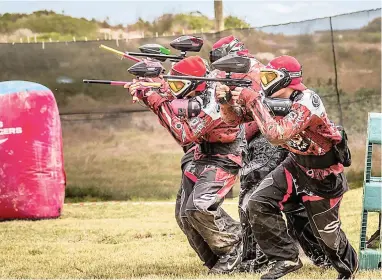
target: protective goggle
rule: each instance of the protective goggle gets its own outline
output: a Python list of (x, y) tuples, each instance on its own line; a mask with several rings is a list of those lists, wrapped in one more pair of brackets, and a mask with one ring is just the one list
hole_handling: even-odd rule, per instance
[(278, 78), (279, 74), (275, 71), (266, 71), (262, 70), (260, 73), (260, 75), (261, 83), (265, 86), (269, 85), (271, 82)]
[(302, 76), (302, 71), (296, 72), (281, 71), (273, 69), (262, 69), (260, 72), (260, 79), (263, 86), (266, 87), (269, 85), (273, 84), (275, 82), (280, 81), (284, 79), (289, 82), (294, 78), (298, 78)]
[(169, 79), (167, 82), (174, 97), (178, 98), (182, 98), (186, 96), (186, 92), (187, 94), (190, 89), (192, 82), (192, 81), (177, 79)]

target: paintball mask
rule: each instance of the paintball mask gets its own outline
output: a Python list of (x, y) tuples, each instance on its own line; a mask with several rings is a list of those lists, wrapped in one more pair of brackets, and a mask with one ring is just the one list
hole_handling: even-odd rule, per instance
[(173, 96), (178, 99), (184, 98), (188, 96), (194, 90), (199, 92), (204, 91), (206, 87), (206, 83), (203, 81), (194, 81), (186, 80), (182, 79), (182, 76), (189, 76), (204, 77), (207, 71), (206, 66), (204, 62), (200, 57), (196, 56), (190, 56), (174, 64), (169, 74), (180, 77), (175, 79), (176, 78), (168, 79), (167, 81)]
[[(184, 80), (180, 79), (168, 79), (168, 84), (172, 93), (175, 98), (180, 99), (186, 97), (191, 91), (195, 90), (197, 86), (196, 82), (192, 81)], [(175, 73), (171, 73), (172, 76)]]
[(266, 96), (270, 96), (277, 91), (283, 88), (285, 88), (289, 86), (294, 78), (300, 78), (302, 75), (302, 71), (296, 72), (290, 72), (283, 68), (283, 69), (278, 70), (270, 69), (262, 69), (260, 73), (261, 85), (264, 92)]
[(290, 88), (301, 91), (307, 88), (302, 84), (302, 68), (298, 61), (293, 57), (284, 55), (271, 60), (265, 68), (261, 69), (260, 74), (261, 86), (265, 96), (270, 96), (274, 93), (283, 88)]

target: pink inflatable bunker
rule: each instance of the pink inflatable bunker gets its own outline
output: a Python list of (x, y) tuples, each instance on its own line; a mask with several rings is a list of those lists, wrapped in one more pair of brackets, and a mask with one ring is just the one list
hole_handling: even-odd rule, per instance
[(62, 141), (61, 127), (58, 109), (53, 93), (46, 87), (36, 83), (21, 81), (0, 82), (0, 220), (15, 219), (38, 219), (59, 217), (63, 206), (65, 190), (65, 176), (63, 164)]

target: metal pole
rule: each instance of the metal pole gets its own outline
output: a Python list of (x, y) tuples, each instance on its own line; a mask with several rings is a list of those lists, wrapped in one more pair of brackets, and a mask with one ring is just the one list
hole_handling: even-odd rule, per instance
[(331, 39), (332, 49), (334, 66), (335, 76), (335, 81), (334, 81), (336, 93), (337, 95), (337, 100), (340, 117), (340, 125), (343, 126), (343, 118), (340, 100), (340, 98), (338, 86), (338, 82), (337, 67), (335, 51), (334, 42), (334, 38), (332, 24), (332, 19), (330, 16), (329, 20), (330, 20)]
[(224, 26), (223, 9), (223, 4), (222, 0), (214, 0), (215, 21), (215, 31), (218, 32), (224, 30)]

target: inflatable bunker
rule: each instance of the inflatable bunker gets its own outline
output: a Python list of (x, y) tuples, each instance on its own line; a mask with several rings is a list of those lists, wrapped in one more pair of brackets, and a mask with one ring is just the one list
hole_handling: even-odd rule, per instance
[(35, 83), (23, 81), (0, 82), (0, 220), (21, 219), (39, 219), (59, 217), (63, 206), (66, 182), (63, 161), (61, 125), (57, 105), (53, 93), (45, 86)]

